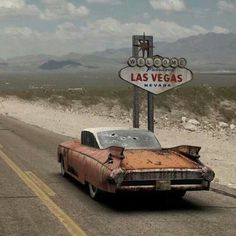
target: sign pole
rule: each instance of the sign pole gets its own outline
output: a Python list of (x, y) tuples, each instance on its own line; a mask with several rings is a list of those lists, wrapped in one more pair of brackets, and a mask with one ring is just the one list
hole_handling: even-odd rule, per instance
[[(133, 88), (133, 128), (139, 128), (139, 115), (140, 111), (139, 98), (139, 89), (138, 87), (134, 85)], [(133, 57), (137, 59), (138, 57), (138, 50), (136, 46), (137, 40), (135, 36), (136, 35), (133, 35), (132, 40), (132, 53)]]
[[(134, 58), (138, 59), (141, 52), (141, 57), (146, 58), (150, 57), (151, 59), (153, 56), (153, 36), (145, 36), (144, 32), (143, 35), (133, 35), (132, 40), (133, 45), (132, 46), (132, 54)], [(139, 128), (139, 100), (139, 91), (138, 87), (134, 85), (133, 106), (133, 127), (135, 128)], [(148, 106), (148, 130), (152, 131), (153, 133), (154, 129), (154, 115), (153, 108), (154, 110), (153, 101), (153, 96), (149, 91), (148, 93), (148, 98), (147, 96)]]
[(139, 128), (139, 111), (140, 113), (139, 109), (140, 111), (139, 102), (139, 90), (138, 92), (139, 88), (138, 87), (134, 85), (133, 88), (133, 127), (135, 128)]
[(147, 97), (148, 107), (147, 111), (148, 115), (147, 113), (148, 117), (148, 130), (152, 132), (154, 132), (154, 107), (153, 94), (149, 92), (147, 92)]
[[(147, 102), (148, 107), (147, 111), (148, 123), (148, 130), (152, 132), (154, 132), (154, 106), (153, 95), (152, 93), (148, 91), (147, 94)], [(148, 42), (147, 57), (152, 58), (153, 56), (153, 37), (149, 35)]]

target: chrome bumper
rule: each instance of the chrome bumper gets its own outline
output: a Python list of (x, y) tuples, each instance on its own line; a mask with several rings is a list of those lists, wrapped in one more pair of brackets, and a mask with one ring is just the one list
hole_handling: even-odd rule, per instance
[(162, 169), (158, 170), (157, 169), (153, 170), (134, 170), (126, 171), (124, 179), (121, 184), (117, 186), (117, 191), (165, 191), (180, 190), (184, 191), (205, 190), (209, 190), (210, 185), (210, 181), (204, 179), (203, 174), (201, 169), (189, 169), (185, 170), (179, 169)]

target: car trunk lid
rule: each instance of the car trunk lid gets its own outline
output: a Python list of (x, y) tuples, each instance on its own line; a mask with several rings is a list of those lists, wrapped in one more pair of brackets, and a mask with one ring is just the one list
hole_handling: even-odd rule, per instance
[(124, 153), (124, 158), (121, 163), (121, 167), (127, 170), (151, 169), (185, 169), (195, 169), (199, 168), (199, 165), (195, 162), (180, 154), (174, 151), (166, 150), (125, 150)]

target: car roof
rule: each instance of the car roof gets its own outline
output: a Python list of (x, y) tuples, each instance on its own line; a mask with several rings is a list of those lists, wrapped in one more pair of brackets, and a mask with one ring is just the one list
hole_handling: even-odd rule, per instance
[(134, 131), (132, 130), (136, 131), (147, 132), (151, 132), (145, 129), (136, 128), (122, 127), (98, 127), (96, 128), (88, 128), (81, 130), (83, 131), (87, 131), (93, 133), (96, 137), (97, 135), (97, 133), (107, 131), (116, 131), (120, 130), (119, 131), (121, 130)]
[(97, 128), (87, 128), (82, 130), (83, 133), (83, 131), (92, 133), (94, 136), (100, 149), (102, 149), (105, 147), (99, 142), (102, 140), (98, 139), (98, 135), (100, 132), (103, 133), (109, 132), (113, 132), (115, 133), (119, 131), (119, 133), (123, 131), (126, 136), (128, 134), (132, 136), (132, 133), (137, 135), (137, 131), (141, 135), (149, 133), (153, 134), (154, 138), (155, 137), (154, 133), (146, 129), (135, 128), (121, 127), (99, 127)]

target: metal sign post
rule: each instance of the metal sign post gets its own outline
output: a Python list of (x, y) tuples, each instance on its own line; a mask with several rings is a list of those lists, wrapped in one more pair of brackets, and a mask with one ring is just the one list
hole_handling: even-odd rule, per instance
[(148, 107), (147, 111), (148, 119), (148, 130), (154, 132), (154, 107), (153, 94), (149, 92), (147, 92), (147, 97)]
[[(133, 127), (135, 128), (139, 128), (139, 115), (140, 111), (139, 110), (140, 106), (139, 101), (139, 89), (138, 87), (134, 85), (133, 88)], [(134, 46), (136, 42), (137, 41), (135, 36), (133, 36), (132, 39), (132, 56), (137, 59), (139, 54), (137, 49), (138, 48)]]
[[(132, 39), (133, 43), (132, 51), (133, 57), (137, 59), (140, 58), (149, 58), (153, 57), (153, 36), (146, 36), (144, 32), (143, 35), (133, 35)], [(139, 128), (139, 94), (138, 87), (134, 85), (133, 106), (133, 127), (135, 128)], [(153, 95), (149, 92), (147, 92), (148, 110), (148, 130), (152, 131), (153, 133), (154, 129), (154, 120), (153, 113), (154, 115), (153, 108), (154, 110), (153, 101)]]
[(138, 87), (134, 85), (133, 88), (133, 127), (135, 128), (139, 128), (139, 115), (140, 111), (138, 110), (140, 110), (139, 99), (139, 89)]

